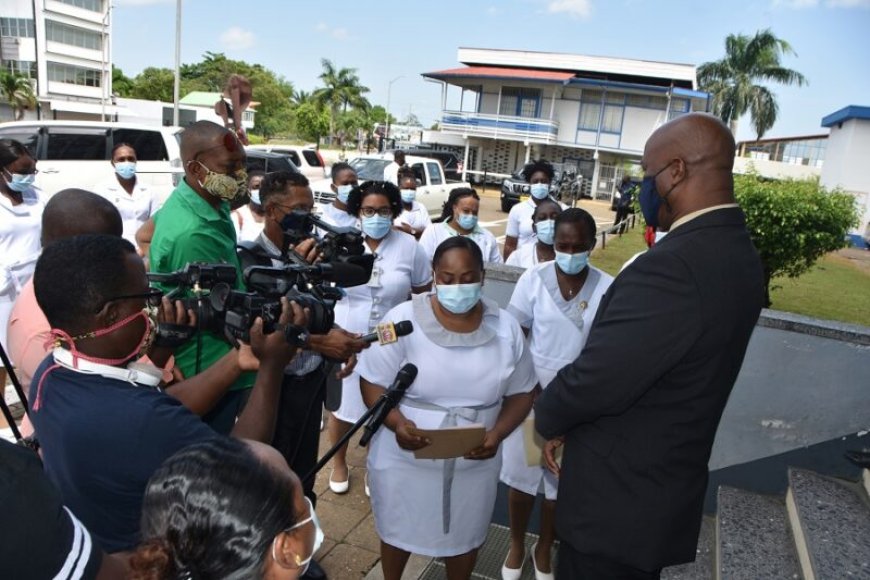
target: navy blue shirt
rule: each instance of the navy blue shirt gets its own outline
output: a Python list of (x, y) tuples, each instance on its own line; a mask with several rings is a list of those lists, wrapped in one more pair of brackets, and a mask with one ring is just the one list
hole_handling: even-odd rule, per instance
[[(64, 502), (84, 524), (108, 553), (133, 549), (138, 544), (142, 502), (147, 482), (164, 460), (186, 446), (218, 436), (215, 432), (179, 402), (159, 390), (97, 375), (79, 373), (63, 368), (55, 368), (48, 373), (43, 385), (41, 407), (30, 415), (41, 445), (46, 473), (61, 492)], [(38, 387), (43, 375), (54, 360), (50, 355), (38, 368), (31, 383), (30, 400), (35, 402)]]

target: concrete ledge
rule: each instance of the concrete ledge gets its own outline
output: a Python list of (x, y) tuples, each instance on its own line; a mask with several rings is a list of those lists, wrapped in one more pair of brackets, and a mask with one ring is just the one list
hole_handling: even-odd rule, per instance
[(757, 325), (760, 326), (811, 335), (855, 344), (863, 346), (870, 346), (870, 327), (865, 326), (815, 318), (776, 310), (763, 309)]

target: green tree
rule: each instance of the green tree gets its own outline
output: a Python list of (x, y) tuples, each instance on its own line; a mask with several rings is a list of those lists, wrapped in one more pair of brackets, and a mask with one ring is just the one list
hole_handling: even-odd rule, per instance
[(748, 229), (763, 261), (766, 286), (766, 305), (770, 306), (771, 279), (779, 276), (798, 277), (809, 269), (821, 256), (846, 246), (845, 235), (859, 222), (854, 196), (838, 190), (828, 192), (820, 186), (817, 179), (776, 181), (763, 179), (756, 175), (736, 175), (735, 180), (735, 193), (738, 201), (746, 215)]
[(10, 106), (13, 116), (13, 120), (19, 120), (23, 118), (24, 111), (35, 106), (37, 101), (34, 91), (32, 82), (30, 78), (24, 75), (3, 70), (0, 73), (0, 95), (5, 102)]
[(133, 94), (134, 80), (126, 76), (121, 69), (113, 65), (112, 66), (112, 91), (122, 97), (129, 97)]
[(130, 94), (134, 98), (172, 103), (174, 90), (174, 72), (167, 68), (147, 67), (133, 79), (133, 86)]
[(369, 89), (361, 84), (355, 68), (337, 68), (329, 59), (321, 59), (322, 72), (319, 77), (323, 83), (323, 87), (315, 90), (313, 96), (316, 101), (328, 110), (330, 122), (329, 134), (334, 137), (339, 119), (339, 112), (347, 112), (348, 107), (357, 108), (363, 108), (371, 106), (363, 94), (369, 93)]
[(300, 104), (293, 112), (293, 126), (295, 134), (302, 139), (315, 142), (319, 145), (320, 139), (327, 134), (330, 129), (330, 118), (328, 112), (311, 102)]
[(732, 133), (736, 135), (739, 119), (748, 111), (759, 139), (772, 127), (777, 118), (778, 108), (775, 96), (769, 88), (759, 83), (772, 82), (784, 85), (804, 86), (808, 82), (801, 73), (781, 65), (781, 56), (796, 55), (790, 44), (774, 35), (770, 29), (757, 32), (753, 37), (746, 35), (728, 35), (725, 42), (726, 54), (722, 59), (701, 64), (696, 71), (700, 89), (711, 94), (713, 112), (731, 127)]

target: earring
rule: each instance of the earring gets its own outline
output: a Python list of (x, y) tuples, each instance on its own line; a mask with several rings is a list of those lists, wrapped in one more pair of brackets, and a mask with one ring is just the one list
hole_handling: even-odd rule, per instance
[(302, 561), (302, 559), (300, 555), (298, 554), (296, 554), (295, 558), (295, 562), (297, 567), (301, 567)]

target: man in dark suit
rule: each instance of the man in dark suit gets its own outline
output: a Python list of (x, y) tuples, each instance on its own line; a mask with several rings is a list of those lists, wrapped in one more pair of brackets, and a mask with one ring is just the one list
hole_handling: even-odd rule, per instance
[(639, 199), (648, 224), (670, 230), (667, 236), (620, 274), (603, 298), (584, 350), (576, 361), (562, 369), (538, 399), (535, 407), (537, 431), (551, 441), (546, 448), (547, 461), (555, 469), (552, 450), (564, 440), (565, 449), (561, 468), (556, 525), (561, 542), (557, 577), (568, 579), (658, 578), (662, 567), (694, 560), (708, 475), (707, 465), (720, 417), (737, 376), (765, 296), (761, 262), (745, 227), (744, 214), (734, 201), (732, 173), (735, 144), (731, 133), (717, 118), (703, 114), (687, 114), (660, 127), (647, 141), (642, 162), (645, 176)]

